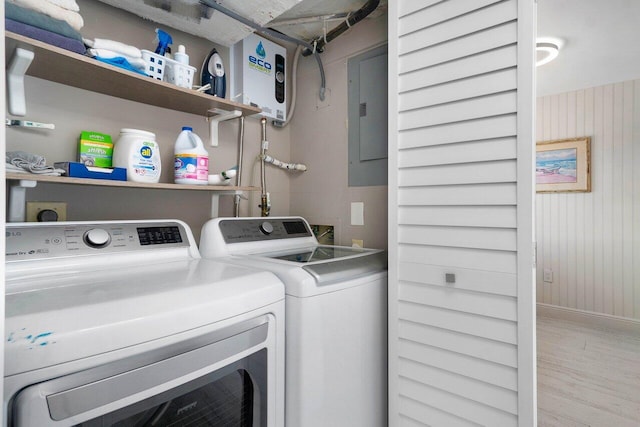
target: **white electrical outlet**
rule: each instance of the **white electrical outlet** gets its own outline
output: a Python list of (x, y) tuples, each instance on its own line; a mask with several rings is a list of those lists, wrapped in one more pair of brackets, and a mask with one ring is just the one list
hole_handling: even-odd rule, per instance
[(553, 281), (553, 271), (550, 269), (544, 269), (543, 276), (543, 281), (548, 283), (552, 283)]

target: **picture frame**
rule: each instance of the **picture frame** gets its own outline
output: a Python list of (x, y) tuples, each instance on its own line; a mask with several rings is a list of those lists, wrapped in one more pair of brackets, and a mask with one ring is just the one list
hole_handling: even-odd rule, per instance
[(591, 192), (590, 161), (590, 137), (575, 138), (537, 142), (536, 147), (536, 192), (541, 193), (574, 192)]

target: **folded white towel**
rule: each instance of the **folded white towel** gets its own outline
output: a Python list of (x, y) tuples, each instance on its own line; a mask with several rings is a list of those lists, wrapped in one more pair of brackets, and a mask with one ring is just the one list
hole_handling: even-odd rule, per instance
[(47, 174), (60, 175), (60, 173), (65, 171), (60, 170), (46, 164), (46, 159), (42, 156), (22, 151), (11, 151), (6, 153), (6, 168), (8, 171), (23, 172), (28, 172), (36, 174)]
[(95, 49), (106, 49), (133, 58), (142, 58), (141, 50), (133, 46), (124, 44), (120, 42), (107, 39), (102, 39), (98, 38), (91, 40), (92, 39), (83, 38), (83, 42), (88, 46)]
[(77, 31), (80, 31), (84, 24), (82, 16), (77, 12), (63, 8), (47, 1), (39, 0), (8, 0), (8, 1), (17, 5), (43, 14), (55, 19), (67, 22), (71, 27)]
[(132, 66), (143, 71), (146, 67), (146, 62), (141, 58), (135, 58), (121, 53), (106, 49), (87, 48), (89, 55), (110, 59), (118, 57), (122, 57), (126, 59)]
[(69, 11), (79, 12), (79, 7), (76, 1), (77, 0), (45, 0), (64, 9), (71, 10)]

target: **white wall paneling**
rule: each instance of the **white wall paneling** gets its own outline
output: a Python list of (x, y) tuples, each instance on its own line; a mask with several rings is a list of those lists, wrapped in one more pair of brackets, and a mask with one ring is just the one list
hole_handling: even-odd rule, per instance
[[(640, 236), (640, 218), (638, 212), (640, 201), (640, 96), (640, 79), (538, 98), (537, 103), (537, 140), (549, 140), (587, 136), (591, 136), (591, 167), (592, 193), (537, 194), (537, 233), (538, 249), (537, 302), (631, 318), (640, 318), (640, 252), (637, 247)], [(542, 281), (545, 268), (553, 270), (553, 283)]]
[[(534, 2), (527, 0), (451, 0), (447, 1), (391, 2), (389, 17), (389, 261), (390, 425), (535, 425), (535, 364), (533, 260), (533, 70)], [(446, 282), (445, 274), (455, 274), (455, 283)]]

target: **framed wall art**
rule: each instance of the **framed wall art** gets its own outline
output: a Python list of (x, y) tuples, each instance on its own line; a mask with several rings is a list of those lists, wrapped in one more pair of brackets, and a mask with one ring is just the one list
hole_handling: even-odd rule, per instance
[(590, 137), (577, 138), (537, 142), (536, 147), (536, 191), (541, 193), (554, 192), (591, 192), (590, 167)]

